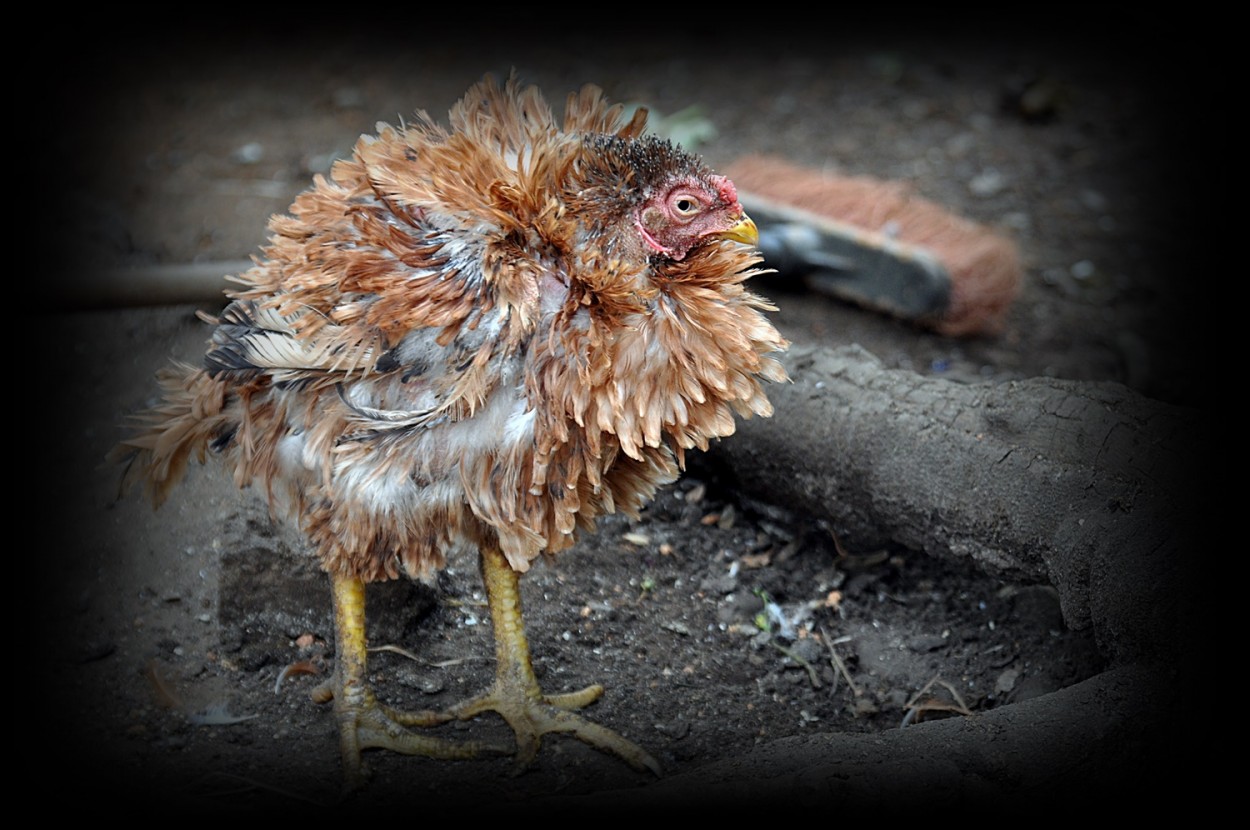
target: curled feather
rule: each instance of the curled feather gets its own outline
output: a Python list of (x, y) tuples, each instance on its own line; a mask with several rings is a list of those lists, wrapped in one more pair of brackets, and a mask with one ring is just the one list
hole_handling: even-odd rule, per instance
[(270, 236), (251, 268), (234, 278), (229, 304), (216, 320), (202, 366), (174, 366), (163, 381), (163, 401), (138, 419), (138, 430), (117, 452), (162, 500), (192, 461), (221, 458), (239, 484), (265, 493), (275, 513), (300, 524), (327, 571), (373, 580), (429, 575), (459, 548), (497, 544), (517, 571), (541, 555), (565, 549), (605, 512), (637, 513), (659, 487), (676, 479), (686, 451), (732, 434), (737, 418), (771, 414), (764, 385), (786, 379), (774, 355), (788, 346), (764, 315), (772, 307), (745, 287), (760, 268), (733, 185), (684, 149), (646, 134), (646, 110), (625, 113), (592, 85), (572, 93), (558, 116), (538, 90), (512, 78), (475, 84), (441, 124), (424, 113), (365, 137), (270, 224)]

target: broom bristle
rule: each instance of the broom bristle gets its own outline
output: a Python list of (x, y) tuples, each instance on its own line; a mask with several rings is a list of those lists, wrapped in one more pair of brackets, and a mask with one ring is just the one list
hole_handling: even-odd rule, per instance
[(945, 312), (934, 320), (924, 322), (945, 336), (969, 336), (1001, 333), (1010, 307), (1019, 292), (1022, 273), (1019, 252), (1014, 242), (993, 230), (956, 215), (936, 203), (914, 194), (905, 184), (861, 176), (842, 176), (809, 169), (779, 158), (755, 155), (737, 159), (724, 171), (740, 189), (876, 233), (883, 233), (931, 252), (947, 270), (951, 280), (951, 297)]

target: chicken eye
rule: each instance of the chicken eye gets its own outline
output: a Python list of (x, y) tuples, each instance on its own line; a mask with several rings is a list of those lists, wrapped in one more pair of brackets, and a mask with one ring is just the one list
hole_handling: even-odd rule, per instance
[(701, 208), (701, 203), (693, 197), (688, 195), (677, 195), (672, 198), (671, 203), (673, 211), (678, 217), (689, 218), (697, 214)]

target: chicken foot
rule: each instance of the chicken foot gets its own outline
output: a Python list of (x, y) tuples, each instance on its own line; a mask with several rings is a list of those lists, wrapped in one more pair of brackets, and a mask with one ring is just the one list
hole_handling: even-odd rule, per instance
[(473, 741), (457, 742), (415, 733), (406, 728), (405, 715), (378, 702), (366, 679), (365, 588), (360, 579), (335, 574), (332, 580), (335, 617), (337, 658), (334, 677), (320, 688), (314, 696), (322, 700), (333, 696), (335, 716), (338, 722), (346, 790), (354, 790), (364, 783), (366, 772), (360, 755), (363, 750), (373, 748), (387, 749), (400, 753), (442, 759), (468, 759), (486, 755), (506, 755), (513, 750), (509, 746)]
[(467, 720), (487, 711), (494, 711), (505, 719), (516, 735), (516, 760), (518, 772), (528, 766), (536, 756), (544, 733), (567, 733), (598, 749), (617, 755), (639, 771), (649, 770), (657, 775), (663, 774), (659, 763), (645, 750), (611, 730), (568, 711), (583, 708), (599, 698), (605, 689), (597, 684), (571, 693), (548, 695), (542, 692), (533, 670), (522, 613), (519, 589), (519, 576), (499, 549), (484, 547), (481, 551), (481, 566), (491, 612), (497, 657), (496, 680), (486, 693), (442, 712), (395, 713), (396, 720), (408, 726), (430, 726), (455, 720)]

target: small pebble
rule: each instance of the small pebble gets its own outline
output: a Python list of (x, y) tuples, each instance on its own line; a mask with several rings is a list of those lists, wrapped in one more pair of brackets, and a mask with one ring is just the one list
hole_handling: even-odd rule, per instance
[(998, 171), (991, 168), (984, 171), (973, 178), (968, 185), (970, 192), (974, 195), (984, 197), (995, 195), (1007, 187), (1006, 177)]
[(232, 159), (236, 162), (242, 164), (255, 164), (262, 160), (264, 156), (264, 148), (262, 144), (258, 142), (250, 142), (238, 148), (232, 154)]

